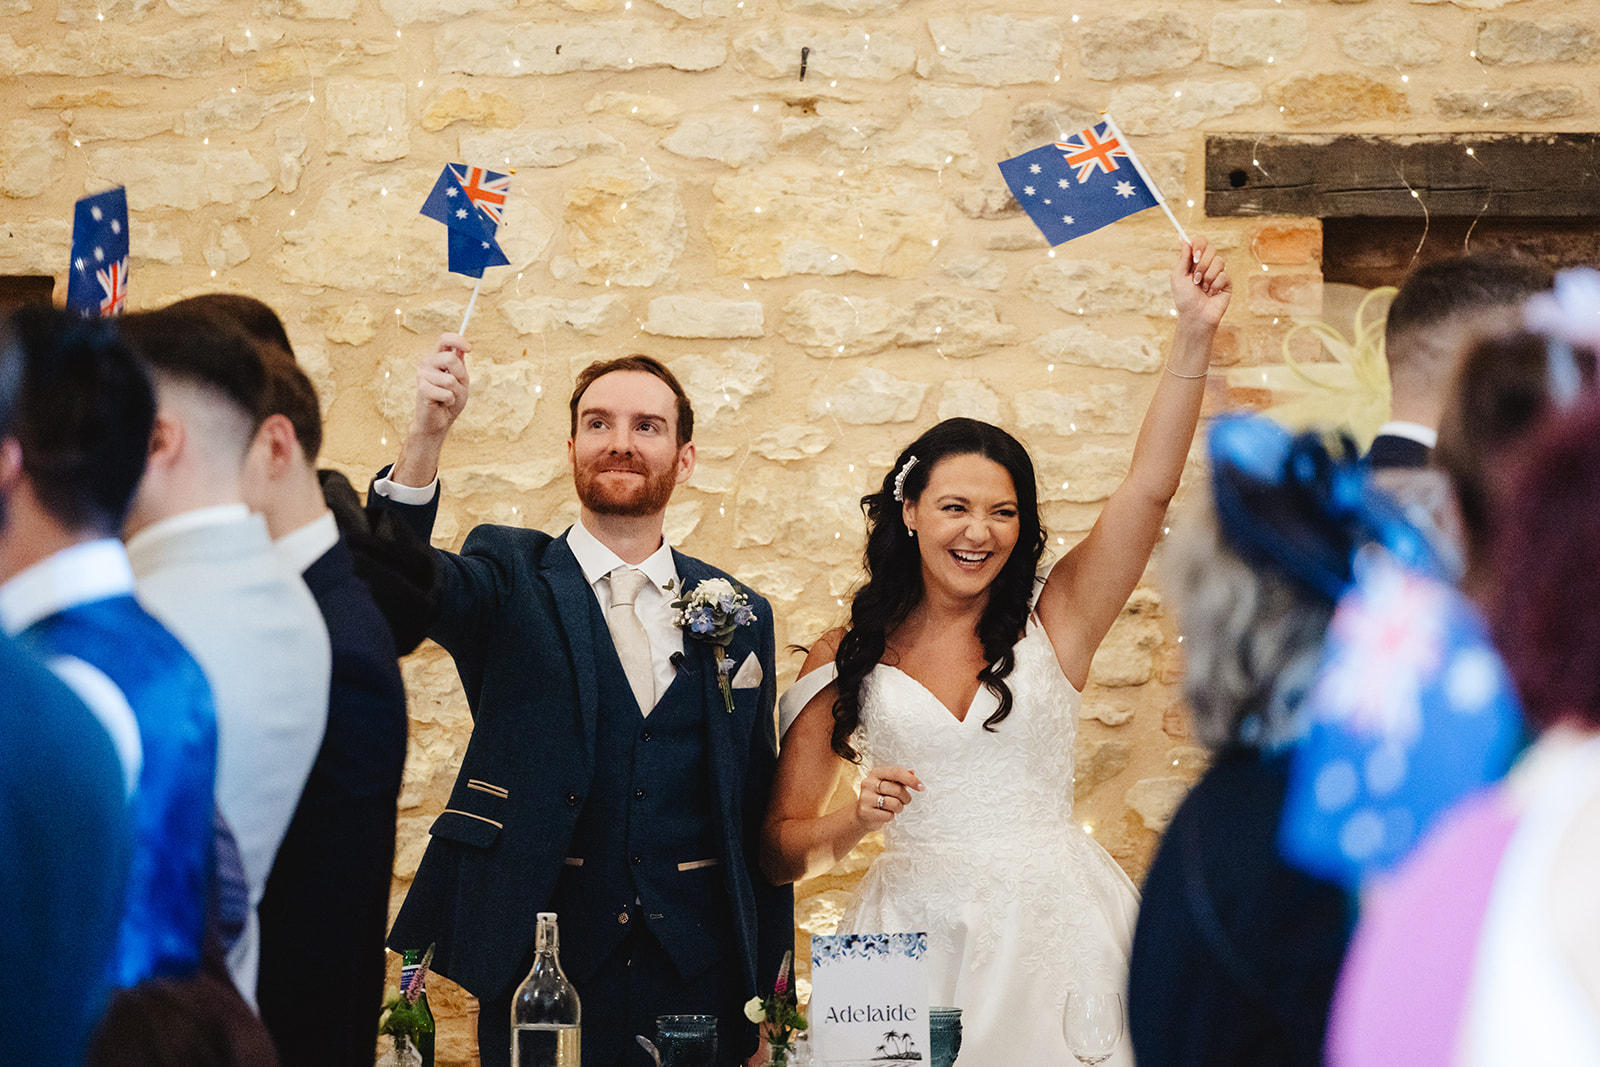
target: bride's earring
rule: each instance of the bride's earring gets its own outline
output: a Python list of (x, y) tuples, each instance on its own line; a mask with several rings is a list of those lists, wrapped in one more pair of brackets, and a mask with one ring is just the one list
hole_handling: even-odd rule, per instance
[(916, 530), (908, 527), (908, 537), (914, 539), (916, 535)]

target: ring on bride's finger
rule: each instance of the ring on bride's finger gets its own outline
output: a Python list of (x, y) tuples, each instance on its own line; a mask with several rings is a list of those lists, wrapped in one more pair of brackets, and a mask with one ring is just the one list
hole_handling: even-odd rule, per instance
[(876, 807), (881, 810), (884, 806), (884, 796), (881, 793), (877, 795)]

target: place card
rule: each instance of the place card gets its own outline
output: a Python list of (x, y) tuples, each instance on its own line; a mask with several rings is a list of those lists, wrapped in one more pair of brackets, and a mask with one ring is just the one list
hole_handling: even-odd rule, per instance
[(927, 933), (812, 936), (812, 995), (809, 1003), (810, 1039), (816, 1061), (826, 1067), (896, 1067), (904, 1064), (929, 1064), (928, 982), (926, 973)]

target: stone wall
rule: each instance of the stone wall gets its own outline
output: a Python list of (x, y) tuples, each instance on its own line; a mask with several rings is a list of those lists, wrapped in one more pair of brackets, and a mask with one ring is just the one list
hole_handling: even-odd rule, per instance
[[(1292, 316), (1320, 309), (1320, 225), (1314, 220), (1205, 220), (1202, 176), (1204, 132), (1413, 132), (1595, 129), (1595, 0), (1192, 0), (1181, 5), (1134, 0), (442, 0), (0, 0), (0, 274), (64, 274), (74, 197), (126, 183), (132, 214), (132, 307), (215, 289), (250, 291), (280, 309), (330, 420), (325, 460), (361, 479), (392, 456), (411, 405), (412, 364), (440, 330), (459, 325), (471, 282), (444, 272), (444, 230), (416, 212), (446, 160), (517, 170), (502, 236), (513, 266), (489, 270), (472, 320), (474, 397), (450, 445), (438, 543), (452, 545), (482, 520), (561, 528), (575, 514), (563, 453), (571, 372), (591, 359), (642, 350), (664, 357), (687, 383), (699, 413), (700, 467), (669, 513), (672, 541), (734, 571), (773, 599), (781, 649), (837, 623), (857, 571), (862, 529), (856, 504), (904, 442), (938, 418), (963, 413), (1006, 424), (1035, 452), (1054, 547), (1074, 542), (1122, 473), (1171, 330), (1164, 272), (1176, 252), (1171, 226), (1154, 211), (1051, 252), (1007, 195), (993, 163), (1115, 113), (1188, 228), (1210, 234), (1227, 252), (1238, 294), (1218, 342), (1211, 408), (1267, 401), (1254, 366), (1275, 361)], [(1076, 789), (1082, 820), (1136, 878), (1204, 755), (1190, 742), (1177, 692), (1179, 637), (1156, 588), (1139, 589), (1099, 655), (1084, 702)], [(402, 898), (471, 726), (448, 660), (429, 647), (406, 662), (414, 732), (402, 806), (394, 901)], [(801, 890), (800, 933), (829, 928), (871, 849)], [(470, 1003), (438, 982), (441, 1064), (472, 1060)], [(780, 657), (786, 682), (800, 657)]]

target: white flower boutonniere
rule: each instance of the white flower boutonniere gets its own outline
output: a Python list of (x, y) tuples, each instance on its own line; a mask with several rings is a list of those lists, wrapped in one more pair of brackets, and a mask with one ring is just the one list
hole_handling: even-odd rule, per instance
[[(732, 693), (730, 677), (735, 663), (724, 653), (736, 629), (754, 623), (756, 616), (750, 605), (748, 590), (721, 577), (704, 580), (671, 602), (675, 621), (687, 637), (713, 645), (716, 654), (718, 679), (728, 713), (733, 711)], [(675, 583), (668, 583), (667, 589), (673, 592)]]

